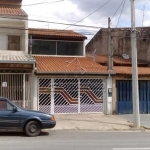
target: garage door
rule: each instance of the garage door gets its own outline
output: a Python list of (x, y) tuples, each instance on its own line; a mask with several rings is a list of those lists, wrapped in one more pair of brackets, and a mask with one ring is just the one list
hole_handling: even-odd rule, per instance
[[(79, 79), (75, 78), (69, 79), (64, 78), (54, 79), (53, 82), (55, 83), (51, 83), (52, 80), (49, 78), (40, 78), (39, 81), (39, 110), (48, 113), (84, 113), (89, 112), (87, 113), (98, 112), (103, 112), (103, 80), (101, 79)], [(51, 111), (54, 110), (54, 112)]]
[[(133, 113), (133, 109), (132, 94), (132, 82), (131, 80), (125, 81), (127, 80), (118, 80), (117, 82), (116, 80), (117, 94), (117, 114), (131, 114)], [(140, 113), (142, 114), (146, 114), (150, 113), (150, 81), (143, 80), (145, 81), (140, 80), (139, 83), (139, 105)]]

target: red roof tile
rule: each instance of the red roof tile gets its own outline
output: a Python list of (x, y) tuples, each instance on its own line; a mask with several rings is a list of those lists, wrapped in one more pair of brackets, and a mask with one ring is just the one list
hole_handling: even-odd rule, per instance
[[(116, 74), (129, 75), (133, 74), (132, 73), (132, 67), (117, 66), (116, 66), (113, 67), (114, 72), (116, 72)], [(150, 68), (148, 67), (138, 67), (138, 74), (141, 75), (150, 75)]]
[(19, 8), (3, 7), (0, 7), (0, 15), (3, 15), (14, 16), (27, 17), (27, 15), (23, 9)]
[(37, 67), (37, 73), (84, 73), (82, 72), (96, 74), (101, 74), (105, 73), (108, 74), (107, 69), (107, 67), (100, 65), (96, 63), (90, 59), (89, 59), (85, 57), (74, 58), (72, 57), (61, 57), (43, 56), (32, 56), (35, 58)]
[(74, 38), (72, 37), (82, 39), (86, 39), (87, 37), (79, 33), (75, 32), (71, 30), (62, 30), (48, 29), (44, 29), (30, 28), (29, 30), (29, 34), (34, 35), (44, 36), (59, 37), (70, 37)]
[[(125, 65), (126, 63), (126, 65), (131, 64), (131, 60), (130, 59), (128, 60), (115, 56), (113, 56), (113, 59), (114, 63), (122, 65), (120, 64), (124, 65), (123, 64)], [(98, 63), (107, 63), (108, 59), (108, 56), (104, 55), (96, 55), (95, 57), (95, 61)]]
[[(124, 59), (120, 57), (114, 56), (113, 57), (113, 62), (118, 65), (131, 65), (132, 64), (132, 60), (130, 59)], [(95, 55), (95, 62), (100, 63), (100, 64), (103, 63), (107, 63), (108, 59), (108, 56), (104, 55)], [(145, 65), (147, 63), (139, 62), (137, 63), (139, 64), (143, 65), (141, 64)]]

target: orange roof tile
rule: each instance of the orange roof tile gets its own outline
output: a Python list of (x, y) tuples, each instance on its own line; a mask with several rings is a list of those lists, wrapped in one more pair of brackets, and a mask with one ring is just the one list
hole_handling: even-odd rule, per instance
[[(124, 65), (131, 65), (132, 64), (132, 60), (130, 59), (124, 59), (120, 57), (116, 56), (113, 56), (113, 61), (115, 64)], [(104, 55), (96, 55), (95, 58), (95, 62), (100, 63), (107, 63), (108, 59), (108, 56)], [(146, 65), (146, 63), (142, 62), (138, 62), (138, 64), (140, 64), (143, 65), (141, 64)]]
[(27, 15), (23, 9), (19, 8), (3, 7), (0, 7), (0, 15), (5, 15), (14, 16), (27, 17)]
[(61, 57), (43, 56), (32, 56), (35, 58), (36, 62), (37, 69), (37, 73), (88, 73), (95, 74), (108, 74), (107, 69), (107, 67), (100, 65), (96, 63), (90, 59), (85, 57), (73, 58), (75, 57)]
[[(116, 66), (113, 67), (114, 72), (116, 72), (116, 74), (121, 74), (124, 75), (122, 74), (127, 75), (131, 75), (132, 73), (132, 67), (117, 66)], [(138, 67), (138, 74), (141, 75), (150, 75), (150, 68), (148, 67)]]
[[(123, 64), (121, 65), (125, 64), (128, 65), (126, 64), (131, 64), (131, 60), (130, 59), (128, 60), (115, 56), (113, 56), (113, 59), (114, 63), (119, 64)], [(98, 63), (107, 63), (108, 59), (108, 56), (104, 55), (96, 55), (95, 57), (95, 61)]]
[(34, 35), (48, 36), (57, 37), (71, 37), (83, 39), (86, 39), (87, 37), (79, 33), (75, 32), (71, 30), (63, 30), (49, 29), (44, 29), (30, 28), (29, 30), (29, 34)]

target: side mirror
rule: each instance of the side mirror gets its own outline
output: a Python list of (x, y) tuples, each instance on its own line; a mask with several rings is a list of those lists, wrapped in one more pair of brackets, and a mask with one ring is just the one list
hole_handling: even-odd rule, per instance
[(18, 111), (17, 107), (13, 107), (13, 111), (16, 112)]

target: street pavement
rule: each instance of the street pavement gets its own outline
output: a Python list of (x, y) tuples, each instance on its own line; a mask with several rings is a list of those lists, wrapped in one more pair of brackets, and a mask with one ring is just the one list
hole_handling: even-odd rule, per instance
[[(141, 114), (140, 116), (140, 120), (141, 126), (146, 128), (150, 130), (150, 115), (148, 114)], [(133, 114), (129, 114), (125, 115), (117, 115), (118, 117), (123, 118), (131, 122), (133, 122), (134, 118)]]
[(52, 130), (95, 130), (102, 131), (119, 130), (130, 130), (132, 125), (132, 123), (130, 123), (125, 119), (121, 117), (115, 116), (117, 115), (113, 115), (95, 114), (89, 114), (85, 113), (87, 114), (57, 114), (55, 115), (57, 123), (56, 127)]
[(52, 130), (54, 131), (43, 132), (40, 136), (36, 137), (27, 137), (22, 133), (0, 133), (0, 150), (53, 150), (61, 150), (59, 149), (66, 150), (150, 150), (150, 132), (140, 132), (142, 131), (137, 132), (133, 131), (134, 132), (117, 132), (119, 131), (111, 132), (90, 131), (68, 130), (58, 130), (56, 131)]

